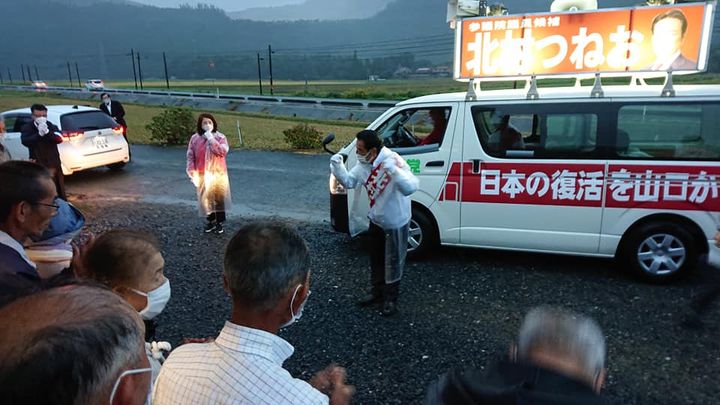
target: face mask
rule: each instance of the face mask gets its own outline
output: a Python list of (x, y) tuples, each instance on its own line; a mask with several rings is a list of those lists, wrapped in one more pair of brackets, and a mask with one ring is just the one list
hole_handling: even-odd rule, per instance
[(369, 157), (371, 152), (369, 151), (364, 155), (358, 153), (356, 154), (358, 161), (362, 164), (369, 164), (371, 163)]
[[(133, 369), (122, 372), (116, 381), (111, 392), (109, 404), (113, 404), (114, 398), (116, 394), (121, 382), (124, 377), (131, 375), (147, 373), (152, 373), (152, 368), (144, 368), (142, 369)], [(149, 403), (151, 392), (152, 394), (152, 387), (153, 383), (151, 378), (151, 384), (149, 385), (149, 389), (147, 398)]]
[(303, 314), (304, 307), (311, 293), (309, 290), (304, 302), (300, 306), (297, 314), (293, 314), (293, 309), (294, 301), (299, 290), (303, 286), (302, 285), (298, 285), (295, 291), (291, 300), (290, 306), (290, 310), (291, 318), (287, 322), (280, 326), (281, 329), (289, 326), (293, 324), (297, 321), (300, 320)]
[(109, 99), (105, 99), (104, 102), (106, 105), (110, 105), (111, 103), (111, 99), (107, 98)]
[(147, 298), (147, 304), (145, 308), (139, 312), (139, 313), (144, 320), (151, 320), (157, 316), (162, 312), (170, 298), (171, 294), (170, 281), (166, 278), (163, 284), (159, 287), (147, 293), (133, 289), (130, 289), (134, 292)]
[(213, 124), (204, 124), (203, 123), (202, 128), (205, 132), (210, 132), (212, 131), (214, 127)]
[(34, 120), (37, 125), (42, 125), (47, 123), (47, 118), (45, 117), (38, 117)]

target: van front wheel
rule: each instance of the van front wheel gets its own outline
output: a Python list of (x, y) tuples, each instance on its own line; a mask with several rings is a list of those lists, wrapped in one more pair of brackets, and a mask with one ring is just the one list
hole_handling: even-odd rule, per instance
[(678, 224), (668, 221), (663, 221), (641, 225), (629, 235), (622, 249), (622, 257), (635, 275), (646, 281), (655, 282), (663, 282), (670, 281), (685, 274), (694, 267), (698, 259), (697, 247), (691, 234)]
[(421, 257), (438, 244), (437, 231), (432, 220), (423, 210), (413, 208), (410, 222), (408, 242), (408, 257), (412, 259)]

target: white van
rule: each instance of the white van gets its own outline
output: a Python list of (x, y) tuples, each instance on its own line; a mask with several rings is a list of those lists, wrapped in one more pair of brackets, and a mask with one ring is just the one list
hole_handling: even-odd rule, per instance
[[(418, 255), (437, 244), (602, 257), (619, 257), (635, 274), (654, 281), (669, 280), (694, 267), (700, 256), (716, 248), (712, 240), (717, 230), (720, 211), (720, 85), (675, 86), (674, 97), (661, 97), (662, 86), (605, 86), (603, 97), (591, 97), (590, 87), (540, 88), (537, 100), (525, 90), (480, 91), (476, 98), (460, 93), (426, 96), (400, 102), (367, 127), (378, 131), (386, 145), (404, 157), (420, 180), (420, 190), (411, 197), (413, 209), (409, 253)], [(335, 230), (348, 233), (348, 212), (355, 198), (367, 199), (366, 193), (348, 193), (330, 176), (331, 221)], [(441, 109), (448, 122), (439, 143), (420, 146), (420, 142), (433, 128), (428, 112)], [(341, 149), (349, 168), (356, 164), (355, 142)]]

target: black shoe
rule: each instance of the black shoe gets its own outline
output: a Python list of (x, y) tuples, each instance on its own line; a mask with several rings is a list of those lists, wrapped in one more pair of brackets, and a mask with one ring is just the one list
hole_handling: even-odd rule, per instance
[(357, 302), (357, 305), (361, 307), (369, 307), (374, 305), (379, 304), (382, 302), (382, 298), (380, 295), (374, 294), (369, 294)]
[(204, 233), (208, 233), (212, 232), (216, 229), (216, 225), (215, 224), (211, 222), (207, 222), (205, 226), (204, 227)]
[(218, 223), (215, 225), (214, 232), (217, 234), (223, 234), (224, 232), (223, 226), (222, 223)]
[(394, 315), (398, 312), (398, 309), (396, 301), (385, 301), (382, 305), (380, 313), (382, 316), (386, 316), (388, 317)]

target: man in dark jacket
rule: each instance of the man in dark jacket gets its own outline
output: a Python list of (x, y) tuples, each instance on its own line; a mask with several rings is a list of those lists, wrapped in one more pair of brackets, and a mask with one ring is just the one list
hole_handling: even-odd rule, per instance
[(444, 375), (428, 389), (427, 404), (538, 404), (566, 404), (605, 404), (605, 400), (598, 395), (605, 379), (605, 343), (601, 330), (594, 321), (586, 317), (551, 308), (539, 308), (531, 311), (526, 317), (520, 330), (517, 346), (512, 348), (510, 358), (495, 364), (487, 372), (476, 370), (462, 371), (454, 370)]
[(29, 238), (39, 238), (47, 228), (58, 207), (55, 200), (55, 189), (49, 172), (43, 167), (35, 163), (24, 161), (11, 161), (0, 164), (0, 276), (19, 277), (35, 280), (40, 280), (35, 264), (28, 257), (23, 246)]
[(116, 122), (122, 126), (123, 134), (128, 145), (128, 150), (130, 155), (129, 142), (127, 138), (127, 124), (124, 118), (125, 114), (124, 108), (119, 101), (111, 100), (109, 93), (102, 93), (101, 96), (102, 103), (100, 104), (99, 109), (105, 113), (113, 118)]
[(64, 177), (61, 165), (61, 161), (57, 145), (63, 141), (60, 131), (56, 126), (47, 120), (47, 109), (44, 105), (38, 104), (34, 104), (31, 108), (31, 112), (33, 121), (23, 126), (21, 130), (21, 143), (29, 149), (29, 157), (49, 170), (53, 178), (58, 196), (66, 201), (67, 198), (64, 185)]

